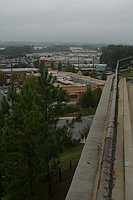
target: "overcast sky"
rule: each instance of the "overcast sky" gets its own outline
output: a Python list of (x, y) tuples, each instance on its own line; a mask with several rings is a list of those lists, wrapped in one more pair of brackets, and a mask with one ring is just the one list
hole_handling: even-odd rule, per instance
[(84, 42), (91, 43), (89, 42), (98, 43), (116, 43), (133, 44), (133, 0), (0, 0), (0, 41), (32, 41), (55, 42)]

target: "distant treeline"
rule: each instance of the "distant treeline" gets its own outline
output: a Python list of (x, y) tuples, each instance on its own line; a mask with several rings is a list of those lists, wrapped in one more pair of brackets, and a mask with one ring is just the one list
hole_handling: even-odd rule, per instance
[(107, 66), (111, 68), (111, 69), (115, 69), (117, 62), (117, 60), (131, 56), (133, 56), (133, 46), (121, 45), (110, 45), (107, 47), (103, 47), (102, 50), (102, 54), (100, 60), (101, 63), (107, 63)]
[(33, 46), (23, 45), (25, 46), (9, 46), (5, 47), (5, 49), (0, 51), (0, 54), (5, 55), (12, 58), (17, 57), (25, 56), (25, 54), (32, 53), (33, 51)]
[(41, 45), (46, 47), (41, 49), (36, 50), (32, 47), (35, 45), (21, 45), (23, 44), (17, 45), (13, 45), (15, 46), (8, 44), (10, 45), (6, 46), (4, 44), (5, 49), (0, 51), (1, 56), (2, 55), (5, 55), (13, 58), (15, 57), (19, 57), (23, 56), (28, 53), (37, 52), (67, 52), (69, 51), (69, 47), (73, 46), (78, 47), (82, 47), (84, 49), (91, 49), (95, 50), (100, 49), (103, 47), (103, 44), (83, 44), (85, 45), (78, 44), (80, 45), (72, 44), (55, 44), (43, 45), (45, 44)]

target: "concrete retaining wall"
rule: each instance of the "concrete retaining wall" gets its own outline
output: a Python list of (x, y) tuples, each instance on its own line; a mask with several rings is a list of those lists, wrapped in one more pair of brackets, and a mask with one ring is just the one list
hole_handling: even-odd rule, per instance
[(112, 87), (113, 76), (110, 76), (106, 82), (97, 110), (86, 142), (83, 149), (80, 159), (71, 184), (68, 193), (67, 192), (66, 200), (92, 200), (93, 198), (94, 189), (95, 185), (95, 180), (97, 176), (98, 167), (100, 158), (100, 154), (99, 149), (102, 145), (103, 135), (105, 128), (106, 117), (107, 115), (109, 105), (111, 89)]

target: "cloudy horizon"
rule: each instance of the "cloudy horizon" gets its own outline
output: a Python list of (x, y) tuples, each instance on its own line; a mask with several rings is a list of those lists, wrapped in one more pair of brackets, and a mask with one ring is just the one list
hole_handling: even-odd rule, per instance
[(13, 1), (5, 0), (0, 0), (1, 5), (0, 10), (0, 42), (11, 41), (32, 41), (55, 42), (73, 42), (96, 43), (133, 44), (132, 34), (133, 30), (132, 22), (133, 14), (132, 9), (133, 5), (133, 1), (129, 0), (122, 0), (118, 2), (115, 0), (111, 0), (107, 1), (103, 0), (81, 0), (83, 1), (75, 0), (37, 0), (39, 1), (31, 0), (11, 0)]

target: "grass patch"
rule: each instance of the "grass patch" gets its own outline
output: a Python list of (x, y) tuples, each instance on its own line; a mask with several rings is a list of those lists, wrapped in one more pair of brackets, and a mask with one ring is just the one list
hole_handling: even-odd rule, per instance
[(79, 144), (78, 146), (71, 148), (73, 149), (67, 150), (63, 153), (60, 155), (60, 161), (62, 169), (63, 170), (67, 169), (68, 167), (69, 169), (70, 163), (70, 159), (72, 163), (72, 165), (78, 162), (79, 159), (84, 145), (83, 144)]
[(125, 77), (133, 77), (133, 71), (127, 71), (129, 72), (124, 72), (123, 75)]
[(70, 113), (66, 113), (62, 115), (61, 116), (65, 117), (63, 116), (67, 117), (72, 116), (70, 117), (75, 117), (79, 115), (84, 116), (90, 115), (94, 115), (96, 111), (97, 107), (95, 108), (90, 107), (89, 109), (87, 108), (85, 108), (79, 107), (79, 111), (77, 112), (72, 112), (74, 113), (70, 112), (72, 113), (68, 112)]
[(91, 106), (88, 110), (88, 108), (81, 108), (80, 106), (80, 110), (79, 114), (81, 114), (83, 116), (90, 115), (94, 115), (96, 111), (97, 108), (92, 108)]

